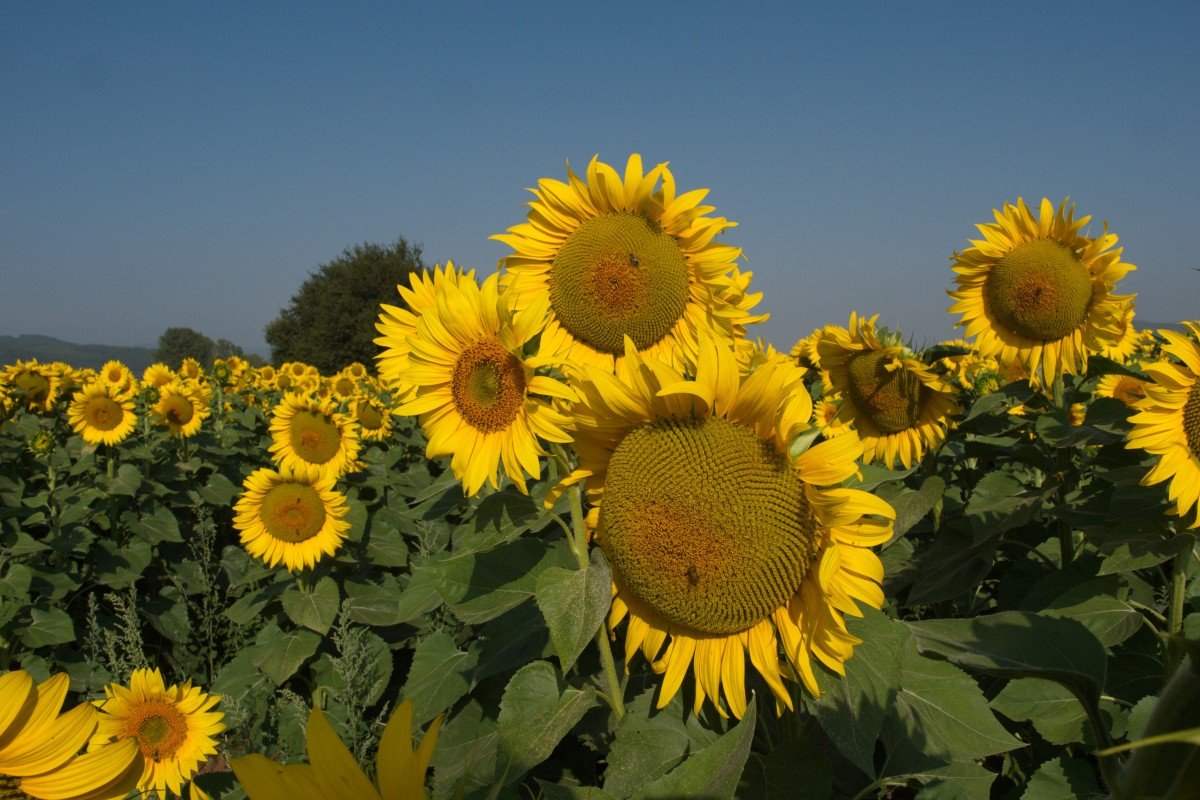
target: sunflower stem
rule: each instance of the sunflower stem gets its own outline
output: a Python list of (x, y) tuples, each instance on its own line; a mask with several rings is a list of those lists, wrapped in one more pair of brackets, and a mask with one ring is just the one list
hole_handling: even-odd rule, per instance
[[(594, 636), (604, 675), (607, 692), (601, 694), (607, 701), (613, 714), (619, 723), (624, 716), (623, 687), (619, 680), (607, 633), (607, 625), (602, 622)], [(582, 487), (577, 483), (569, 487), (568, 492), (574, 534), (571, 538), (572, 547), (581, 570), (588, 568), (587, 536), (582, 504)]]

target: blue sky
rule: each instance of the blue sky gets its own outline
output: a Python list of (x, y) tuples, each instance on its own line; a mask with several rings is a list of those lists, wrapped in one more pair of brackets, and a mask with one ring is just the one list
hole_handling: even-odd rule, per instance
[(311, 271), (355, 242), (419, 241), (429, 262), (451, 259), (489, 273), (507, 248), (487, 237), (523, 220), (526, 189), (543, 176), (564, 177), (566, 159), (581, 170), (593, 154), (620, 165), (631, 151), (671, 165), (681, 190), (705, 186), (718, 213), (742, 223), (725, 240), (743, 247), (771, 320), (757, 331), (783, 348), (818, 325), (845, 321), (852, 308), (931, 341), (951, 335), (949, 258), (1005, 200), (1073, 197), (1082, 213), (1109, 220), (1137, 269), (1119, 288), (1139, 294), (1138, 317), (1160, 323), (1198, 316), (1200, 250), (1194, 234), (1200, 203), (1200, 4), (1014, 3), (848, 3), (806, 8), (791, 4), (518, 4), (78, 3), (0, 4), (0, 334), (38, 333), (81, 342), (152, 344), (166, 327), (183, 324), (265, 353), (262, 330)]

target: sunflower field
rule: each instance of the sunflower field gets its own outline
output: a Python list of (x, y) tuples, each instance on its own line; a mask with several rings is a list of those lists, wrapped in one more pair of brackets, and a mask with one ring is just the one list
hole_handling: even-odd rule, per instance
[(625, 800), (629, 798), (1195, 798), (1200, 785), (1200, 324), (1141, 331), (1119, 281), (1132, 269), (1115, 235), (1064, 203), (1005, 204), (950, 261), (946, 285), (963, 339), (917, 347), (862, 308), (779, 350), (754, 336), (758, 301), (726, 220), (703, 202), (708, 190), (679, 190), (666, 163), (647, 170), (634, 154), (622, 172), (594, 158), (583, 174), (538, 181), (524, 221), (493, 237), (512, 251), (487, 275), (449, 264), (415, 275), (378, 314), (378, 361), (325, 376), (301, 362), (254, 368), (240, 359), (152, 366), (140, 377), (116, 361), (98, 371), (24, 360), (0, 374), (0, 800), (128, 798)]

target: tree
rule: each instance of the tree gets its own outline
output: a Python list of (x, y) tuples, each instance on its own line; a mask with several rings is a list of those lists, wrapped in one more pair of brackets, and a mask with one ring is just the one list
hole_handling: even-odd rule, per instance
[(303, 284), (277, 318), (265, 327), (265, 337), (271, 348), (272, 361), (277, 365), (287, 361), (301, 361), (315, 366), (326, 374), (331, 374), (356, 361), (371, 367), (380, 348), (372, 342), (377, 335), (375, 327), (382, 303), (397, 304), (401, 302), (395, 286), (408, 282), (411, 273), (424, 269), (420, 245), (411, 245), (402, 237), (389, 247), (367, 243), (348, 248), (337, 258), (319, 267)]
[(156, 360), (164, 363), (174, 369), (178, 369), (184, 359), (191, 357), (206, 366), (211, 365), (214, 342), (204, 334), (187, 327), (173, 327), (168, 329), (160, 336), (155, 354)]

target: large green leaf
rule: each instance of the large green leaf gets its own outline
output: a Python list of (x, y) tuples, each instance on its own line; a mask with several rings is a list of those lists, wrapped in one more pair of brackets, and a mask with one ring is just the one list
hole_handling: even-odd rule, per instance
[(457, 554), (428, 565), (428, 569), (438, 591), (456, 617), (467, 624), (479, 624), (495, 618), (534, 596), (538, 575), (548, 567), (569, 563), (565, 557), (565, 541), (560, 540), (556, 548), (537, 538), (531, 537), (520, 539), (485, 552)]
[(1030, 779), (1021, 800), (1104, 800), (1108, 795), (1099, 788), (1091, 764), (1083, 760), (1064, 757), (1045, 762)]
[(1086, 741), (1086, 733), (1090, 731), (1086, 712), (1076, 696), (1062, 684), (1038, 678), (1022, 678), (1012, 680), (991, 702), (992, 708), (1013, 721), (1029, 721), (1042, 736), (1052, 743), (1061, 745)]
[(1095, 582), (1086, 582), (1069, 590), (1050, 603), (1041, 613), (1050, 617), (1070, 619), (1079, 622), (1095, 635), (1104, 646), (1111, 646), (1123, 642), (1139, 630), (1143, 624), (1143, 618), (1137, 610), (1111, 595), (1100, 593)]
[(752, 754), (747, 764), (737, 796), (749, 800), (824, 800), (831, 796), (833, 788), (833, 767), (827, 756), (813, 744), (791, 738), (771, 749), (767, 755)]
[(450, 707), (468, 692), (472, 684), (477, 655), (459, 649), (453, 637), (447, 633), (439, 631), (430, 635), (416, 646), (412, 663), (402, 692), (404, 698), (412, 701), (414, 721), (419, 724), (426, 722)]
[(548, 661), (536, 661), (519, 670), (510, 680), (501, 703), (498, 719), (499, 747), (499, 769), (507, 784), (516, 781), (530, 769), (548, 758), (561, 741), (596, 701), (592, 693), (567, 686), (556, 668)]
[(431, 762), (434, 767), (434, 800), (447, 800), (460, 798), (473, 792), (492, 786), (495, 782), (498, 735), (494, 712), (486, 712), (477, 701), (471, 700), (442, 727)]
[(31, 621), (21, 634), (23, 640), (27, 646), (34, 648), (46, 645), (64, 644), (75, 641), (74, 625), (71, 616), (65, 611), (59, 608), (41, 609), (35, 608), (31, 610)]
[(917, 639), (921, 653), (946, 659), (963, 668), (998, 677), (1037, 677), (1054, 680), (1066, 686), (1082, 699), (1097, 702), (1104, 683), (1106, 667), (1104, 648), (1092, 633), (1079, 622), (1024, 612), (1011, 611), (973, 619), (937, 620), (907, 623)]
[(611, 571), (600, 549), (594, 547), (588, 568), (581, 569), (548, 568), (538, 576), (535, 588), (537, 604), (544, 617), (562, 669), (568, 671), (593, 637), (607, 615), (612, 602), (612, 580)]
[(708, 746), (684, 760), (680, 765), (643, 788), (634, 796), (635, 800), (671, 800), (688, 797), (702, 797), (706, 800), (717, 800), (734, 797), (749, 754), (756, 724), (756, 706), (751, 703), (744, 718), (732, 729)]
[(310, 630), (293, 630), (285, 633), (277, 626), (272, 623), (262, 630), (256, 640), (256, 655), (253, 663), (277, 685), (283, 685), (315, 652), (322, 638)]
[(281, 601), (284, 611), (293, 622), (321, 634), (328, 632), (338, 613), (340, 602), (340, 597), (337, 583), (330, 577), (326, 576), (321, 578), (312, 589), (302, 589), (294, 585), (281, 596)]
[(862, 640), (845, 666), (845, 676), (841, 677), (818, 670), (817, 675), (821, 691), (819, 698), (809, 701), (810, 708), (821, 727), (837, 747), (838, 751), (865, 774), (873, 774), (875, 746), (887, 712), (900, 688), (902, 644), (910, 635), (904, 627), (877, 611), (866, 610), (862, 619), (848, 618), (848, 626), (851, 633)]
[(684, 720), (683, 703), (676, 698), (662, 710), (654, 710), (655, 687), (634, 698), (626, 707), (626, 716), (622, 719), (607, 755), (608, 764), (604, 774), (604, 787), (609, 793), (622, 800), (634, 794), (637, 790), (668, 772), (682, 761), (689, 751), (690, 740)]

